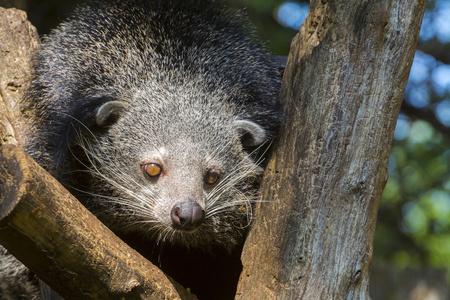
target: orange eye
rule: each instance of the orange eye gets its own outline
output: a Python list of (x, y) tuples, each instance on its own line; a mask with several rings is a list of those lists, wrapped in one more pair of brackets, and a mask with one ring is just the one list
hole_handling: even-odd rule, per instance
[(212, 184), (216, 183), (219, 178), (219, 173), (212, 171), (211, 171), (207, 173), (205, 177), (205, 183), (212, 185)]
[(162, 167), (158, 164), (154, 163), (148, 163), (143, 166), (143, 170), (147, 176), (148, 175), (150, 177), (155, 177), (160, 175), (162, 171)]

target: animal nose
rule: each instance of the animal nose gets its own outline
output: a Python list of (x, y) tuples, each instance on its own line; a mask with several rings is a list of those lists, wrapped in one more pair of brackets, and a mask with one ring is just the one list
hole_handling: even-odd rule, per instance
[(205, 212), (199, 204), (194, 201), (186, 201), (177, 204), (172, 208), (171, 212), (171, 216), (173, 227), (177, 229), (184, 230), (191, 230), (195, 228), (200, 225), (203, 221), (205, 217)]

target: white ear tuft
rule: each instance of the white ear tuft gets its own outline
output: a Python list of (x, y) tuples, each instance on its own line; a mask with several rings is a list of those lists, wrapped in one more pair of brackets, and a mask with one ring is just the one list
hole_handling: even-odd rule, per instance
[(104, 126), (108, 125), (116, 121), (119, 117), (122, 110), (128, 105), (126, 102), (120, 101), (110, 101), (105, 103), (97, 110), (96, 119), (96, 124), (103, 127)]
[(263, 143), (266, 139), (266, 133), (264, 129), (259, 125), (251, 121), (247, 120), (234, 120), (234, 125), (239, 134), (240, 134), (242, 143), (244, 147), (250, 147), (257, 146)]

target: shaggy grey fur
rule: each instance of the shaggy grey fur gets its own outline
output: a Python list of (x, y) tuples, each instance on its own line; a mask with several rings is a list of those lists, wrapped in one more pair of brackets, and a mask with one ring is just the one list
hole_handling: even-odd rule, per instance
[[(261, 171), (249, 151), (272, 139), (281, 119), (281, 112), (276, 99), (280, 83), (276, 69), (267, 55), (247, 34), (248, 28), (243, 24), (244, 16), (239, 13), (232, 14), (222, 9), (213, 1), (137, 1), (118, 1), (112, 4), (97, 3), (81, 8), (67, 21), (45, 39), (36, 62), (35, 78), (27, 96), (30, 108), (36, 112), (35, 131), (27, 150), (55, 176), (68, 185), (84, 204), (113, 230), (136, 231), (151, 235), (158, 240), (184, 244), (188, 247), (206, 247), (212, 243), (218, 243), (232, 248), (242, 237), (251, 217), (251, 203), (255, 195), (255, 183)], [(170, 210), (177, 202), (190, 200), (198, 203), (206, 213), (205, 221), (195, 232), (173, 231)], [(157, 180), (147, 178), (140, 168), (146, 162), (157, 162), (165, 170)], [(204, 175), (212, 169), (220, 174), (220, 182), (213, 188), (204, 184)]]
[[(230, 251), (242, 241), (252, 217), (252, 204), (256, 200), (257, 188), (262, 171), (260, 158), (275, 135), (283, 116), (277, 98), (281, 80), (276, 67), (263, 48), (254, 41), (245, 16), (239, 12), (228, 12), (215, 1), (149, 0), (128, 0), (109, 3), (96, 2), (78, 9), (75, 14), (44, 39), (41, 50), (36, 57), (33, 82), (25, 97), (25, 108), (34, 112), (33, 132), (25, 148), (34, 158), (64, 184), (95, 214), (114, 231), (121, 234), (134, 233), (147, 237), (155, 244), (181, 245), (186, 248), (208, 249), (218, 245)], [(172, 212), (181, 203), (192, 203), (205, 214), (194, 227), (184, 231), (177, 228), (178, 216)], [(157, 164), (162, 170), (156, 177), (150, 177), (144, 173), (148, 164)], [(218, 177), (212, 184), (207, 182), (211, 174)]]

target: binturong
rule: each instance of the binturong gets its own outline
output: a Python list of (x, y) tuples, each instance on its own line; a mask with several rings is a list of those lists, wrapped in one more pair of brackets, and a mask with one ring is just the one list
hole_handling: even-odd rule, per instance
[(139, 246), (157, 254), (158, 258), (172, 261), (170, 247), (177, 247), (177, 256), (190, 255), (195, 249), (217, 258), (216, 249), (224, 249), (224, 253), (230, 253), (242, 243), (252, 218), (253, 204), (257, 199), (257, 191), (264, 165), (263, 156), (276, 134), (283, 115), (278, 100), (281, 76), (264, 47), (254, 41), (252, 29), (243, 13), (225, 9), (217, 1), (153, 0), (118, 0), (111, 3), (95, 2), (78, 8), (73, 15), (43, 40), (42, 47), (36, 57), (32, 83), (26, 94), (25, 105), (33, 115), (33, 130), (25, 148), (36, 160), (58, 179), (95, 215), (121, 237), (139, 236)]

